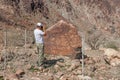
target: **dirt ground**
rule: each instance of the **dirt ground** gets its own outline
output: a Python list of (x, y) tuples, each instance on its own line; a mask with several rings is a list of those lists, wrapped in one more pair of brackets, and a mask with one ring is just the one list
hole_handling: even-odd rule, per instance
[[(30, 48), (26, 50), (26, 53), (24, 49), (25, 48), (16, 48), (15, 50), (10, 52), (9, 49), (6, 54), (6, 55), (3, 55), (1, 54), (2, 59), (0, 63), (0, 80), (3, 80), (2, 77), (6, 78), (9, 80), (84, 80), (119, 80), (120, 78), (120, 65), (114, 66), (114, 67), (105, 62), (104, 57), (103, 55), (104, 51), (98, 50), (91, 50), (85, 51), (84, 68), (84, 72), (83, 70), (84, 76), (83, 78), (82, 73), (82, 59), (73, 59), (67, 56), (55, 55), (51, 55), (45, 54), (46, 60), (44, 65), (42, 68), (37, 66), (38, 55), (35, 51), (35, 48)], [(6, 65), (4, 65), (5, 57), (6, 56)], [(4, 51), (3, 51), (0, 53), (4, 53)]]

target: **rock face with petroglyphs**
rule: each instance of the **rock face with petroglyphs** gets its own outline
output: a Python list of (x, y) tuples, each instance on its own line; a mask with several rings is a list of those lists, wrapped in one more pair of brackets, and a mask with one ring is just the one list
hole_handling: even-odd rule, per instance
[(47, 29), (47, 35), (45, 37), (45, 53), (52, 54), (59, 54), (66, 55), (75, 54), (75, 51), (76, 49), (81, 47), (81, 40), (79, 35), (78, 35), (76, 27), (71, 24), (66, 22), (62, 20), (60, 21), (51, 27)]

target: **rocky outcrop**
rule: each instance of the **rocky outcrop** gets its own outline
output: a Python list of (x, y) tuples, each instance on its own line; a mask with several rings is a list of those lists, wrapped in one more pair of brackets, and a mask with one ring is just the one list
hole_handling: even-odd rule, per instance
[(73, 27), (73, 25), (62, 20), (60, 21), (51, 27), (47, 29), (47, 35), (45, 37), (45, 53), (52, 54), (59, 54), (66, 55), (75, 54), (75, 49), (80, 48), (81, 48), (81, 41), (80, 36), (79, 36), (75, 27), (74, 25)]
[(104, 55), (106, 56), (105, 59), (110, 65), (115, 66), (120, 64), (120, 55), (119, 51), (117, 51), (113, 49), (106, 49)]
[[(43, 22), (47, 23), (47, 26), (51, 25), (62, 19), (66, 19), (66, 20), (71, 22), (78, 27), (80, 28), (77, 28), (81, 31), (87, 31), (91, 29), (89, 28), (95, 28), (103, 31), (104, 32), (110, 33), (110, 35), (119, 37), (120, 35), (120, 26), (119, 20), (120, 16), (120, 12), (119, 8), (120, 0), (52, 0), (48, 1), (44, 0), (0, 0), (0, 17), (1, 21), (4, 22), (12, 24), (14, 23), (14, 24), (18, 22), (18, 23), (27, 27), (28, 26), (34, 27), (33, 26), (33, 24), (39, 21), (43, 21)], [(24, 23), (25, 19), (28, 23), (25, 24), (21, 23), (19, 22), (22, 21), (23, 21)], [(14, 15), (12, 16), (10, 18), (10, 15)], [(5, 13), (5, 18), (3, 15), (4, 15), (4, 14)], [(7, 18), (6, 16), (7, 14), (8, 16)], [(1, 12), (2, 12), (3, 12), (2, 15)], [(7, 12), (6, 14), (5, 12)], [(19, 16), (21, 17), (18, 17)], [(16, 19), (17, 18), (19, 19)]]

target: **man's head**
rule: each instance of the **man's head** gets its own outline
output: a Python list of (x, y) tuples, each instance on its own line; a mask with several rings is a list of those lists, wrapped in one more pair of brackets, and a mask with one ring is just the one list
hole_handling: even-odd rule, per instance
[(37, 28), (42, 29), (43, 29), (43, 24), (41, 23), (37, 23)]

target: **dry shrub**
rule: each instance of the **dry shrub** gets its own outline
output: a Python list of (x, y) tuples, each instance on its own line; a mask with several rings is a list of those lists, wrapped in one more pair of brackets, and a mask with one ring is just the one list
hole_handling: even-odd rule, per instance
[(111, 41), (112, 42), (108, 42), (105, 46), (107, 48), (111, 48), (115, 50), (119, 50), (118, 45), (117, 47), (116, 43)]
[(88, 34), (89, 32), (87, 39), (86, 40), (87, 44), (91, 47), (91, 49), (95, 50), (99, 49), (100, 45), (102, 45), (104, 43), (105, 39), (105, 38), (102, 33), (102, 32), (95, 30), (97, 31), (90, 32), (89, 30)]
[(4, 38), (3, 40), (4, 36), (3, 33), (4, 32), (0, 31), (0, 44), (4, 43)]

